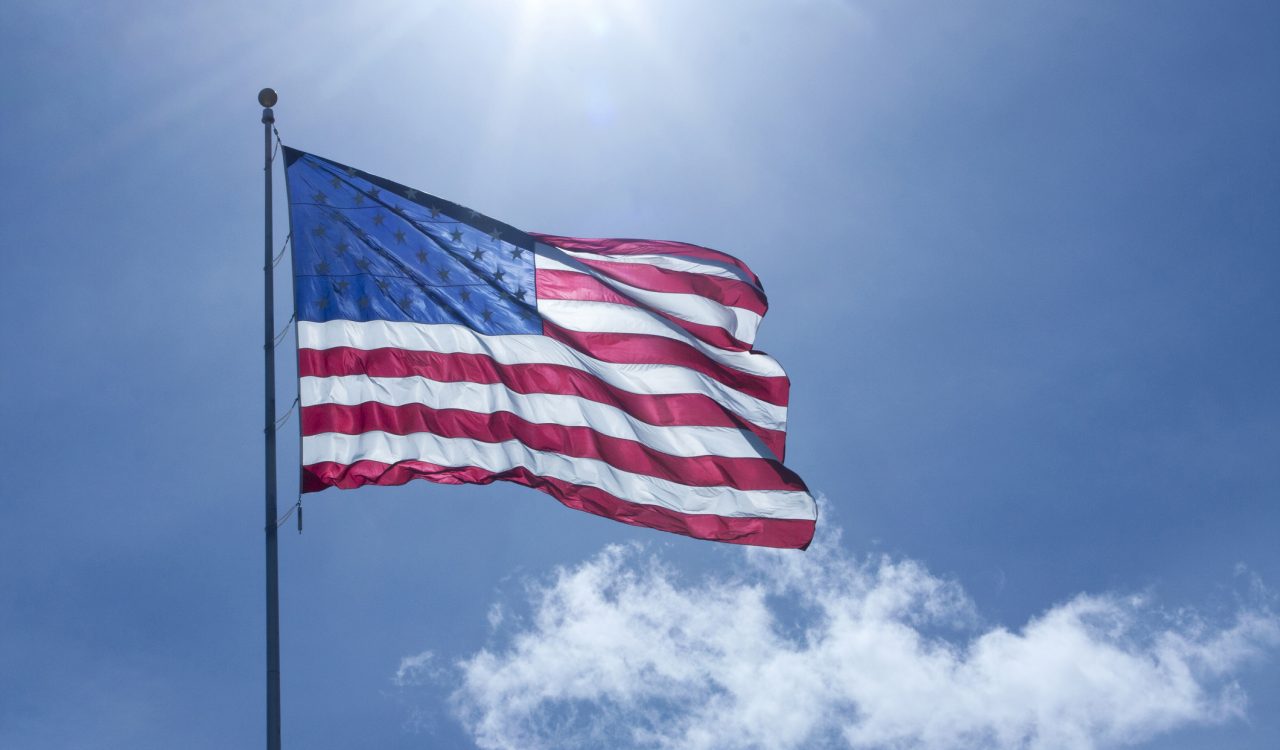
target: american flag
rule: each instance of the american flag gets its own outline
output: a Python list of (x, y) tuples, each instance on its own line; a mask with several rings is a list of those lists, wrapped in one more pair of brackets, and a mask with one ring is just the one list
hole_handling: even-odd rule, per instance
[(528, 233), (453, 203), (308, 153), (286, 148), (297, 328), (303, 491), (404, 483), (415, 478), (450, 484), (510, 481), (541, 490), (568, 506), (627, 523), (713, 540), (766, 546), (806, 548), (813, 534), (817, 508), (801, 478), (783, 466), (789, 382), (777, 361), (751, 348), (767, 302), (759, 280), (744, 263), (724, 253), (679, 242), (574, 238)]

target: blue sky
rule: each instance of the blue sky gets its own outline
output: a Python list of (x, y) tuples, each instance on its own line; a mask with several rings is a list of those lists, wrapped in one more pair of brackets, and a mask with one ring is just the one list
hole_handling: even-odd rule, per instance
[[(693, 541), (579, 514), (525, 488), (416, 485), (309, 496), (306, 532), (281, 537), (284, 740), (291, 747), (1052, 747), (1264, 748), (1280, 744), (1275, 587), (1280, 585), (1280, 253), (1280, 12), (1271, 3), (902, 3), (823, 0), (372, 2), (7, 3), (2, 11), (1, 240), (5, 270), (0, 509), (0, 747), (251, 747), (264, 734), (261, 469), (261, 135), (256, 90), (274, 85), (284, 142), (456, 201), (533, 232), (688, 240), (737, 254), (763, 278), (773, 304), (757, 342), (786, 366), (793, 382), (788, 461), (824, 499), (821, 542), (803, 557)], [(281, 505), (294, 497), (295, 421), (281, 440)], [(281, 353), (280, 404), (293, 400), (291, 337)]]

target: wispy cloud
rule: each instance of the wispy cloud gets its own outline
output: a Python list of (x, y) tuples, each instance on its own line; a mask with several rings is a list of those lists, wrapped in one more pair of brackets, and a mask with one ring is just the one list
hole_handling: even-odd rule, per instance
[(436, 664), (433, 652), (428, 650), (401, 658), (400, 664), (393, 679), (393, 683), (399, 687), (410, 687), (439, 680), (446, 672)]
[[(528, 615), (500, 617), (496, 645), (458, 661), (452, 708), (481, 748), (492, 749), (632, 747), (643, 748), (1092, 748), (1130, 744), (1185, 725), (1221, 722), (1244, 714), (1245, 696), (1230, 673), (1280, 642), (1280, 622), (1257, 595), (1227, 622), (1211, 623), (1184, 611), (1169, 615), (1142, 596), (1080, 595), (1037, 616), (1018, 629), (982, 628), (964, 591), (910, 560), (858, 560), (842, 550), (834, 530), (805, 554), (748, 549), (736, 574), (687, 582), (643, 548), (614, 546), (528, 590)], [(399, 677), (422, 674), (414, 656), (401, 665)]]

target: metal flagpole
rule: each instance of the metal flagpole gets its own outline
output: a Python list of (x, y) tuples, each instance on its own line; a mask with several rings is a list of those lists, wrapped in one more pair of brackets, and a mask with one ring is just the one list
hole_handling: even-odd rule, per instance
[(273, 107), (277, 101), (277, 93), (268, 87), (258, 93), (258, 101), (263, 108), (262, 121), (264, 128), (265, 246), (264, 265), (264, 319), (265, 411), (265, 514), (266, 554), (267, 657), (267, 750), (279, 750), (281, 739), (280, 700), (277, 525), (276, 434), (274, 353), (275, 333), (273, 304), (272, 149)]

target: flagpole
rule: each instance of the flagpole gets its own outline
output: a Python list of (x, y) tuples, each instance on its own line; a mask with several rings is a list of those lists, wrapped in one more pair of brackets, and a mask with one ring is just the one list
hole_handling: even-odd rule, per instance
[(264, 390), (265, 474), (266, 593), (267, 617), (267, 750), (279, 750), (281, 741), (280, 700), (278, 572), (277, 531), (276, 422), (274, 355), (275, 338), (273, 284), (272, 167), (272, 132), (275, 119), (272, 108), (277, 101), (276, 91), (266, 87), (258, 93), (259, 104), (263, 106), (264, 144), (265, 232), (264, 261), (264, 352), (265, 378)]

